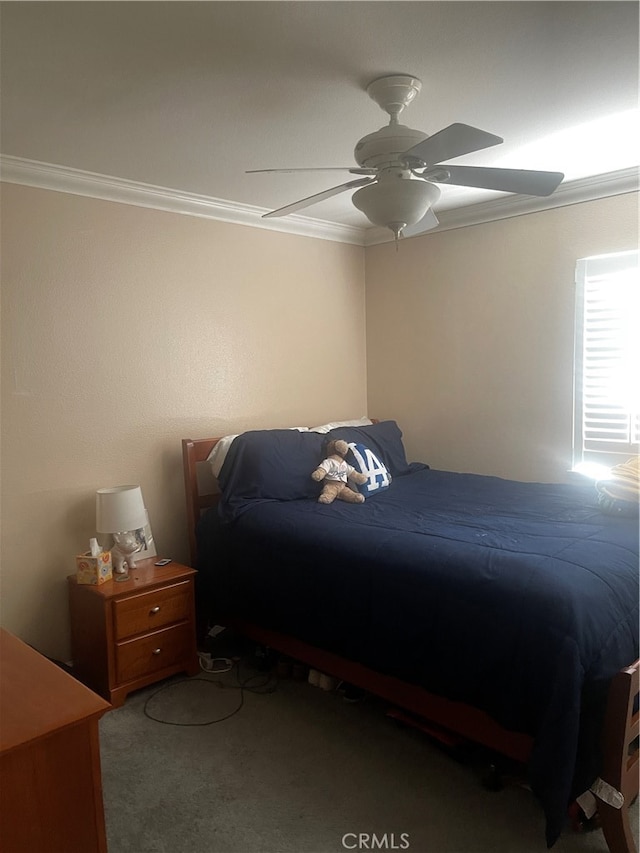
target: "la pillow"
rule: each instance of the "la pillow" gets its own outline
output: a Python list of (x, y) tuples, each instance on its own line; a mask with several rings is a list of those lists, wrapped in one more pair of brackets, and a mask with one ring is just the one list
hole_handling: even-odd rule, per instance
[(359, 444), (369, 448), (384, 465), (393, 478), (405, 475), (419, 469), (429, 467), (421, 463), (408, 463), (404, 446), (402, 440), (402, 433), (396, 422), (388, 420), (368, 425), (349, 427), (341, 427), (333, 429), (324, 438), (331, 439), (344, 439), (349, 444)]
[(367, 499), (376, 495), (388, 489), (391, 483), (392, 477), (385, 465), (367, 446), (353, 442), (348, 444), (348, 450), (345, 460), (359, 472), (367, 477), (367, 481), (362, 484), (352, 484), (351, 487), (359, 492)]

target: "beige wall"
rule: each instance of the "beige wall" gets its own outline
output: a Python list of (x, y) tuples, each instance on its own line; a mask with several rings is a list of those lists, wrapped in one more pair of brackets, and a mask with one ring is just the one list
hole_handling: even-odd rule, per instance
[(416, 238), (399, 243), (398, 252), (391, 243), (368, 248), (366, 254), (368, 395), (369, 411), (379, 417), (394, 417), (403, 427), (409, 458), (423, 460), (438, 468), (485, 473), (525, 480), (563, 481), (571, 463), (574, 273), (578, 257), (638, 248), (638, 195), (634, 193)]
[[(2, 186), (2, 624), (50, 655), (66, 659), (69, 653), (65, 576), (73, 570), (73, 556), (94, 533), (94, 489), (126, 482), (141, 483), (159, 550), (186, 562), (187, 549), (179, 439), (369, 414), (399, 420), (410, 456), (438, 467), (526, 479), (563, 480), (571, 453), (574, 268), (578, 257), (632, 248), (638, 243), (638, 196), (631, 194), (409, 240), (366, 249), (6, 184)], [(320, 326), (328, 310), (331, 314), (330, 346)]]
[[(187, 549), (180, 439), (218, 435), (239, 429), (307, 424), (366, 414), (364, 255), (362, 248), (23, 187), (2, 184), (2, 624), (46, 653), (66, 660), (69, 653), (65, 576), (74, 570), (73, 557), (95, 532), (95, 488), (124, 483), (141, 483), (158, 550), (186, 562)], [(328, 314), (331, 319), (329, 336), (321, 327)]]

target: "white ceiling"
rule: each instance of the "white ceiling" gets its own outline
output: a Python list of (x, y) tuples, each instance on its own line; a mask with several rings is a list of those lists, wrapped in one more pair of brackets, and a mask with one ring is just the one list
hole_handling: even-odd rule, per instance
[[(459, 163), (564, 171), (567, 181), (638, 165), (638, 3), (632, 2), (350, 2), (6, 2), (2, 4), (1, 153), (270, 209), (276, 208), (349, 179), (347, 172), (267, 175), (244, 175), (245, 169), (352, 165), (356, 140), (386, 124), (387, 117), (365, 92), (368, 81), (385, 74), (412, 74), (424, 81), (421, 96), (402, 113), (401, 122), (432, 134), (452, 122), (463, 121), (504, 137), (505, 144), (455, 160)], [(360, 226), (367, 224), (346, 193), (303, 211), (313, 218)], [(435, 212), (497, 197), (500, 193), (445, 187)]]

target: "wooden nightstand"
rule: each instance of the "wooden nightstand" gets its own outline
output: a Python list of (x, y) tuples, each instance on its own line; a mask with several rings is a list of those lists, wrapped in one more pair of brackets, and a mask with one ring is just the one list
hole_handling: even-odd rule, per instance
[(180, 672), (195, 675), (199, 670), (196, 642), (194, 584), (195, 570), (175, 562), (161, 567), (154, 565), (158, 557), (139, 561), (126, 582), (109, 581), (101, 585), (78, 584), (75, 575), (68, 576), (73, 667), (79, 679), (117, 707), (122, 705), (128, 693)]

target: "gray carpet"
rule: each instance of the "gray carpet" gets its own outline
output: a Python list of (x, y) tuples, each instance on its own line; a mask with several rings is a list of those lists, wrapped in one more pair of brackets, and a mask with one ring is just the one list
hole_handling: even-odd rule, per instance
[[(158, 685), (130, 695), (123, 708), (111, 711), (101, 721), (102, 770), (109, 853), (344, 853), (346, 849), (407, 849), (416, 853), (539, 853), (546, 851), (543, 817), (529, 790), (512, 784), (497, 792), (487, 791), (481, 784), (482, 762), (457, 762), (416, 729), (399, 727), (385, 716), (385, 705), (372, 698), (350, 705), (336, 692), (325, 692), (306, 683), (282, 679), (274, 692), (253, 693), (234, 689), (235, 674), (204, 675), (193, 680), (174, 679), (158, 694)], [(579, 834), (566, 831), (553, 849), (557, 853), (607, 853), (601, 831)], [(161, 719), (184, 723), (205, 722), (231, 714), (225, 721), (203, 726), (166, 725), (146, 717), (146, 712)], [(368, 834), (359, 848), (357, 836)], [(634, 808), (634, 827), (638, 828), (637, 812)]]

